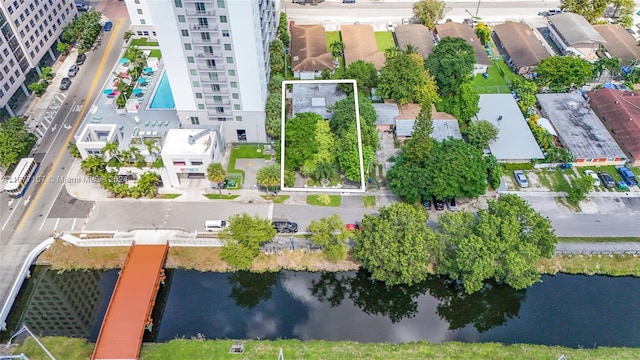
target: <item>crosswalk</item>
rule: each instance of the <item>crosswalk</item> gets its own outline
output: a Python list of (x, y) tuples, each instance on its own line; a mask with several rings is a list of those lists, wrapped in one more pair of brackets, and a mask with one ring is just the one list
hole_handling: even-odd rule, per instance
[(47, 131), (51, 126), (51, 124), (62, 106), (67, 97), (67, 93), (58, 93), (48, 107), (35, 130), (36, 135), (41, 138), (45, 135)]
[(85, 226), (86, 218), (46, 218), (42, 223), (39, 230), (44, 231), (48, 231), (52, 232), (56, 230), (60, 232), (75, 231), (82, 230)]

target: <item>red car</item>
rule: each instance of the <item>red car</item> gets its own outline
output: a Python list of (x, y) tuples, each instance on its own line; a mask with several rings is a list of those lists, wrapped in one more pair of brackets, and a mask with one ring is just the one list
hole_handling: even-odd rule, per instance
[(352, 231), (361, 230), (361, 228), (360, 224), (346, 224), (346, 229)]

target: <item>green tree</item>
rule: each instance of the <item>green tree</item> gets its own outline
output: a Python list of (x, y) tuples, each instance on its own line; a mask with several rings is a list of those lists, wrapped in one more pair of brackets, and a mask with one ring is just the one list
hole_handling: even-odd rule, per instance
[(328, 260), (334, 263), (345, 259), (347, 254), (347, 245), (344, 243), (347, 237), (344, 231), (344, 225), (339, 215), (335, 214), (329, 217), (324, 217), (317, 221), (313, 220), (309, 226), (309, 231), (312, 233), (311, 238), (312, 243), (321, 247)]
[[(348, 180), (359, 182), (361, 181), (360, 164), (360, 159), (357, 135), (357, 131), (355, 122), (353, 122), (347, 131), (337, 138), (335, 142), (336, 146), (335, 152), (336, 154), (336, 158), (339, 168)], [(373, 164), (375, 160), (375, 151), (370, 145), (366, 145), (363, 141), (362, 148), (364, 166), (366, 169), (367, 164)]]
[(560, 7), (563, 11), (575, 13), (584, 16), (591, 24), (598, 18), (602, 17), (607, 7), (611, 0), (560, 0)]
[(8, 169), (8, 168), (17, 163), (23, 158), (28, 156), (36, 141), (36, 136), (28, 131), (21, 117), (13, 117), (4, 122), (0, 122), (0, 168)]
[(476, 26), (475, 27), (474, 31), (476, 35), (480, 40), (483, 46), (484, 46), (491, 41), (491, 34), (492, 32), (490, 28), (482, 22), (478, 22)]
[(406, 140), (402, 149), (404, 157), (408, 162), (416, 165), (417, 166), (424, 166), (425, 161), (430, 155), (434, 140), (431, 136), (433, 131), (433, 124), (431, 116), (431, 104), (429, 103), (422, 106), (414, 124), (411, 138)]
[(589, 176), (582, 177), (576, 177), (571, 180), (571, 187), (567, 191), (567, 200), (571, 205), (578, 206), (579, 202), (585, 200), (588, 194), (593, 188), (593, 179)]
[(218, 238), (227, 242), (221, 253), (221, 258), (230, 266), (238, 270), (243, 270), (249, 268), (254, 258), (258, 255), (260, 245), (272, 240), (276, 234), (276, 230), (273, 227), (269, 219), (264, 219), (244, 213), (239, 215), (234, 215), (229, 218), (229, 226), (221, 231), (218, 236)]
[(82, 161), (81, 168), (86, 175), (92, 177), (96, 177), (103, 176), (106, 172), (106, 164), (102, 158), (98, 156), (90, 156)]
[(445, 13), (445, 2), (438, 0), (421, 0), (413, 4), (413, 13), (415, 17), (419, 22), (427, 27), (427, 28), (432, 29), (436, 26), (434, 25), (443, 18)]
[(444, 96), (437, 107), (443, 111), (449, 113), (461, 122), (468, 125), (472, 117), (474, 117), (479, 111), (479, 102), (480, 96), (469, 82), (461, 83), (455, 94)]
[(136, 199), (145, 196), (149, 198), (154, 198), (157, 194), (157, 186), (160, 181), (160, 177), (157, 173), (149, 171), (142, 174), (135, 185), (129, 191), (130, 195)]
[(223, 167), (221, 163), (210, 163), (207, 169), (207, 179), (211, 182), (216, 184), (220, 195), (221, 195), (222, 186), (221, 185), (224, 181), (226, 177), (226, 172)]
[(79, 150), (77, 146), (74, 142), (69, 142), (67, 147), (70, 155), (71, 156), (76, 159), (80, 159), (81, 157), (80, 151)]
[(315, 137), (315, 127), (318, 121), (323, 119), (320, 115), (315, 113), (300, 113), (291, 119), (287, 120), (285, 131), (285, 169), (296, 170), (300, 169), (307, 160), (312, 159), (318, 148)]
[(282, 112), (282, 100), (280, 92), (274, 92), (270, 93), (267, 99), (265, 107), (266, 118), (265, 125), (265, 129), (268, 135), (273, 139), (277, 139), (281, 136)]
[(423, 104), (429, 101), (434, 102), (437, 98), (437, 87), (434, 80), (424, 68), (423, 63), (423, 59), (417, 54), (408, 55), (400, 53), (395, 56), (387, 57), (385, 64), (381, 71), (379, 84), (377, 89), (379, 95), (386, 99), (390, 99), (401, 105), (414, 102)]
[(612, 80), (618, 76), (622, 66), (622, 62), (619, 58), (615, 57), (608, 58), (604, 57), (599, 59), (592, 65), (592, 69), (595, 76), (599, 76), (603, 74), (606, 69), (609, 75), (609, 79)]
[(483, 157), (486, 163), (487, 169), (487, 181), (490, 187), (495, 190), (498, 188), (501, 182), (502, 169), (501, 166), (493, 154), (488, 154), (490, 155)]
[(329, 45), (329, 49), (333, 57), (336, 58), (343, 56), (344, 52), (345, 46), (343, 42), (339, 40), (330, 43)]
[(524, 114), (528, 114), (530, 111), (534, 111), (537, 100), (536, 96), (537, 90), (537, 86), (534, 81), (526, 80), (523, 78), (516, 78), (512, 84), (513, 89), (518, 99), (518, 104), (520, 109)]
[(625, 28), (628, 29), (632, 27), (634, 22), (634, 19), (632, 14), (624, 14), (618, 18), (618, 23)]
[[(360, 93), (369, 94), (372, 88), (375, 88), (378, 84), (378, 74), (375, 66), (371, 63), (361, 60), (357, 60), (347, 66), (341, 76), (342, 79), (354, 79), (357, 83), (357, 89)], [(350, 84), (339, 84), (338, 86), (340, 90), (344, 91), (345, 93), (350, 94), (353, 92), (353, 86)]]
[[(348, 97), (337, 102), (330, 109), (333, 114), (333, 116), (330, 121), (331, 128), (334, 133), (339, 136), (343, 134), (355, 121), (355, 104), (354, 95), (350, 94)], [(361, 123), (361, 126), (375, 127), (377, 119), (377, 114), (370, 100), (365, 96), (359, 93), (358, 100), (358, 106)]]
[(272, 75), (269, 81), (268, 88), (269, 93), (274, 94), (272, 93), (277, 93), (281, 94), (282, 86), (282, 82), (286, 79), (280, 74), (275, 73), (277, 74), (272, 74)]
[(335, 162), (335, 140), (334, 135), (331, 131), (329, 123), (325, 119), (320, 119), (316, 122), (315, 131), (315, 141), (317, 145), (317, 150), (311, 159), (306, 162), (310, 167), (311, 173), (314, 173), (319, 163), (327, 163), (331, 164)]
[(48, 86), (48, 82), (43, 80), (39, 80), (28, 85), (28, 89), (34, 93), (39, 96), (45, 93), (46, 90)]
[(362, 222), (362, 230), (358, 234), (356, 244), (353, 250), (353, 256), (362, 263), (363, 267), (370, 272), (373, 279), (382, 281), (391, 286), (400, 284), (411, 285), (424, 281), (429, 273), (429, 266), (435, 259), (435, 255), (440, 252), (436, 237), (430, 228), (426, 226), (427, 216), (423, 209), (404, 203), (397, 203), (381, 208), (378, 214), (364, 215)]
[(270, 43), (269, 48), (269, 52), (270, 56), (269, 60), (271, 72), (274, 74), (279, 73), (283, 73), (285, 65), (285, 53), (284, 46), (283, 42), (279, 39), (275, 39)]
[(318, 163), (314, 172), (313, 175), (316, 179), (322, 182), (328, 182), (335, 175), (337, 170), (335, 164), (326, 162)]
[(585, 60), (571, 56), (553, 56), (542, 60), (536, 70), (538, 75), (537, 80), (540, 85), (547, 86), (554, 91), (564, 91), (573, 86), (582, 86), (593, 77), (592, 65)]
[(428, 179), (430, 175), (425, 168), (416, 165), (407, 161), (403, 154), (398, 157), (393, 165), (386, 174), (386, 181), (392, 192), (402, 200), (408, 203), (419, 203), (423, 197), (430, 197), (431, 195), (424, 179)]
[(497, 201), (489, 200), (488, 210), (479, 210), (477, 218), (472, 214), (464, 211), (440, 215), (440, 237), (445, 250), (440, 256), (436, 270), (453, 278), (461, 280), (467, 293), (472, 293), (482, 289), (485, 280), (492, 279), (499, 283), (504, 283), (516, 289), (523, 289), (541, 280), (540, 275), (535, 266), (540, 258), (549, 257), (553, 254), (557, 239), (549, 220), (537, 213), (519, 196), (511, 194), (503, 194)]
[(41, 79), (48, 81), (52, 79), (54, 75), (52, 71), (52, 68), (47, 66), (43, 66), (40, 70), (41, 72), (41, 76), (40, 74)]
[(67, 54), (71, 47), (68, 43), (62, 42), (58, 42), (56, 45), (56, 50), (62, 54)]
[(145, 139), (143, 142), (145, 148), (149, 154), (152, 158), (152, 163), (156, 160), (158, 153), (161, 149), (160, 148), (157, 141), (154, 139)]
[(489, 142), (496, 140), (498, 137), (499, 129), (490, 122), (486, 120), (478, 120), (480, 121), (473, 122), (467, 127), (466, 132), (467, 137), (470, 144), (481, 150), (489, 148)]
[(621, 13), (624, 17), (624, 15), (628, 15), (633, 13), (635, 5), (635, 4), (634, 0), (610, 0), (609, 2), (614, 8), (614, 12), (612, 16), (614, 18), (618, 17)]
[(427, 160), (424, 168), (429, 176), (424, 179), (430, 196), (434, 196), (439, 199), (457, 197), (474, 198), (485, 193), (486, 189), (487, 169), (481, 151), (461, 140), (453, 139), (440, 142), (435, 142), (432, 149), (431, 155)]
[(425, 62), (425, 66), (434, 77), (440, 91), (445, 94), (455, 94), (461, 84), (470, 81), (474, 65), (477, 61), (473, 47), (467, 43), (464, 39), (457, 37), (445, 37), (434, 47), (432, 52)]
[(266, 166), (259, 169), (256, 175), (256, 179), (259, 185), (264, 186), (267, 193), (269, 192), (270, 188), (276, 188), (280, 186), (281, 180), (281, 169), (279, 164), (271, 164), (273, 165)]
[(290, 45), (289, 44), (290, 40), (287, 16), (285, 12), (281, 12), (280, 15), (279, 19), (278, 34), (280, 41), (286, 46)]

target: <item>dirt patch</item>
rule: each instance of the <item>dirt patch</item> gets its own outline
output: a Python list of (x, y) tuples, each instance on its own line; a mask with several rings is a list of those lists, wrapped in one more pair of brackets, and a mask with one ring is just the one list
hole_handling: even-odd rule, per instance
[(120, 268), (126, 257), (130, 247), (79, 247), (61, 240), (56, 240), (52, 245), (39, 256), (36, 263), (38, 265), (50, 265), (54, 270), (65, 271), (97, 269), (102, 270), (107, 269)]

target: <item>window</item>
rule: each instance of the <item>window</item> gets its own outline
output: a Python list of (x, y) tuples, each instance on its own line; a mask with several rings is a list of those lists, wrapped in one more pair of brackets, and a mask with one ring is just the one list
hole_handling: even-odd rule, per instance
[(230, 64), (234, 63), (233, 57), (226, 57), (226, 63)]
[(200, 27), (205, 29), (208, 28), (208, 19), (206, 18), (198, 18), (198, 22)]
[(199, 74), (198, 73), (197, 70), (193, 69), (190, 69), (190, 74), (195, 76)]
[(12, 76), (10, 76), (9, 81), (12, 83), (10, 84), (14, 84), (15, 82), (15, 78)]
[(218, 8), (225, 8), (225, 1), (223, 0), (218, 0), (217, 3)]
[(239, 94), (237, 93), (232, 93), (232, 98), (235, 99), (239, 99)]
[(241, 108), (239, 104), (234, 104), (234, 110), (241, 110)]
[(203, 97), (202, 93), (195, 93), (195, 97), (198, 99), (202, 99)]
[(227, 16), (222, 15), (221, 17), (220, 15), (220, 23), (227, 23)]
[(192, 85), (195, 88), (199, 88), (200, 86), (200, 85), (199, 81), (194, 81), (193, 80)]
[(10, 88), (9, 84), (5, 83), (4, 86), (4, 88), (7, 92)]
[(181, 8), (183, 7), (182, 2), (182, 0), (174, 0), (174, 4), (176, 8)]
[(201, 2), (197, 2), (196, 1), (195, 6), (197, 13), (201, 13), (201, 14), (206, 12), (205, 4)]
[(219, 117), (218, 116), (217, 121), (227, 121), (227, 118), (223, 117)]
[(186, 21), (186, 19), (184, 15), (178, 15), (177, 18), (178, 18), (178, 22), (183, 23), (187, 22)]
[(140, 4), (140, 0), (134, 0), (134, 4)]
[(183, 160), (173, 160), (173, 165), (176, 166), (185, 166), (186, 164), (187, 163)]
[(222, 36), (225, 37), (229, 37), (230, 35), (228, 30), (222, 30)]
[(231, 44), (224, 44), (224, 49), (228, 51), (231, 51)]
[(224, 113), (224, 107), (218, 106), (219, 107), (215, 107), (215, 109), (217, 113), (222, 113), (220, 114)]
[(215, 60), (209, 59), (207, 59), (206, 62), (208, 68), (214, 68), (216, 67)]
[(143, 13), (142, 9), (135, 9), (137, 10), (137, 14), (142, 15)]
[(185, 29), (181, 30), (181, 32), (182, 36), (187, 37), (189, 36), (189, 31), (187, 30), (183, 30)]
[(190, 164), (193, 166), (196, 166), (203, 165), (203, 161), (201, 160), (192, 160), (194, 159), (190, 160)]
[(197, 104), (199, 110), (205, 110), (205, 105), (203, 104)]
[(140, 19), (140, 23), (141, 25), (145, 25), (146, 24), (146, 20), (144, 19)]
[(235, 70), (233, 69), (232, 69), (228, 70), (229, 77), (230, 76), (235, 76), (236, 74), (235, 75)]
[(237, 136), (238, 141), (246, 141), (247, 139), (246, 134), (246, 130), (241, 129), (237, 129), (239, 130), (236, 130)]
[(191, 124), (194, 125), (199, 125), (199, 118), (197, 117), (190, 117)]
[(192, 50), (192, 48), (191, 44), (186, 43), (187, 44), (184, 44), (185, 51), (186, 50)]
[(237, 88), (238, 86), (237, 87), (237, 82), (230, 82), (231, 89), (232, 88)]
[[(20, 24), (20, 21), (17, 19), (16, 20), (15, 18), (14, 23), (17, 28)], [(24, 16), (22, 15), (21, 16), (24, 20)]]
[(208, 32), (202, 32), (201, 34), (201, 38), (203, 42), (210, 42), (210, 33)]
[(209, 55), (213, 54), (213, 47), (211, 46), (205, 46), (203, 47), (205, 54), (209, 54)]
[(188, 56), (187, 59), (188, 63), (195, 63), (194, 57)]
[(212, 84), (211, 87), (212, 91), (217, 92), (221, 91), (220, 90), (220, 85), (218, 84)]
[(242, 121), (242, 119), (243, 121), (242, 116), (236, 116), (235, 119), (236, 117), (236, 121)]
[(209, 72), (208, 75), (210, 80), (214, 80), (217, 81), (218, 79), (218, 74), (213, 72)]
[(216, 103), (222, 103), (222, 96), (213, 96), (213, 101)]
[(13, 59), (9, 59), (9, 66), (13, 67), (15, 65), (15, 61)]

